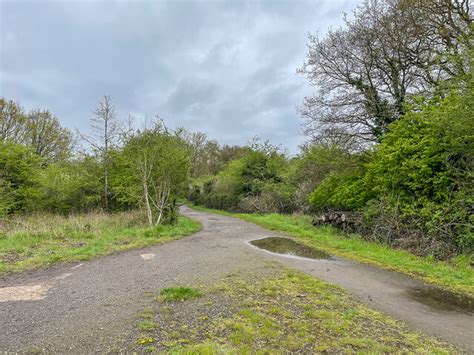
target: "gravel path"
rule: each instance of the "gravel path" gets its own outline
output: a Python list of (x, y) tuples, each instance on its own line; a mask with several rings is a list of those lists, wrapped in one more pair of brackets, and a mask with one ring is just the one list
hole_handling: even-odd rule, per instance
[(204, 229), (195, 235), (162, 245), (121, 253), (82, 263), (57, 265), (46, 269), (0, 277), (0, 351), (38, 351), (59, 352), (70, 351), (78, 353), (97, 351), (115, 351), (128, 340), (137, 320), (137, 313), (142, 310), (146, 302), (145, 292), (179, 284), (208, 284), (237, 269), (242, 273), (257, 272), (266, 268), (270, 259), (344, 287), (371, 306), (404, 321), (413, 328), (463, 346), (474, 352), (474, 316), (455, 311), (441, 311), (418, 302), (410, 296), (410, 290), (417, 282), (403, 275), (343, 260), (313, 260), (281, 256), (260, 250), (246, 243), (251, 240), (276, 234), (252, 224), (233, 218), (195, 211), (183, 206), (181, 212), (202, 222)]

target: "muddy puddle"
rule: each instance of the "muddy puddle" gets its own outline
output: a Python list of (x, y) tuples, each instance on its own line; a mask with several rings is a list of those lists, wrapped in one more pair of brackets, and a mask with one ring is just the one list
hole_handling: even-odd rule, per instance
[(331, 255), (323, 251), (312, 248), (303, 244), (299, 243), (292, 239), (280, 237), (268, 237), (251, 241), (249, 243), (261, 249), (263, 249), (275, 253), (284, 255), (295, 256), (314, 259), (330, 259)]
[(455, 311), (470, 314), (474, 314), (474, 298), (465, 295), (461, 295), (450, 291), (441, 289), (433, 286), (419, 286), (411, 288), (408, 292), (411, 298), (434, 309), (442, 311)]

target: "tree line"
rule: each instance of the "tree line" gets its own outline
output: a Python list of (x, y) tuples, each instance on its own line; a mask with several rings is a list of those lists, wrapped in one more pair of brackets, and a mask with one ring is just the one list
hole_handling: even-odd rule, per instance
[[(158, 118), (149, 123), (147, 128), (133, 129), (130, 121), (127, 127), (119, 120), (111, 97), (105, 95), (93, 112), (90, 124), (90, 134), (75, 133), (61, 125), (57, 117), (47, 110), (24, 111), (18, 103), (0, 98), (0, 219), (13, 214), (42, 212), (68, 214), (98, 210), (109, 212), (138, 208), (143, 211), (150, 226), (175, 222), (177, 217), (176, 198), (187, 196), (190, 178), (219, 172), (227, 163), (247, 149), (237, 146), (220, 145), (214, 141), (209, 141), (204, 133), (191, 133), (182, 128), (171, 130)], [(84, 142), (89, 149), (80, 149), (78, 141)]]
[[(345, 20), (345, 24), (322, 37), (310, 35), (306, 59), (300, 71), (315, 89), (314, 95), (305, 98), (298, 111), (305, 120), (306, 140), (297, 156), (290, 157), (279, 147), (256, 138), (244, 146), (221, 145), (201, 132), (189, 132), (183, 128), (171, 130), (158, 118), (148, 128), (136, 129), (125, 127), (117, 117), (112, 99), (106, 95), (93, 112), (90, 135), (76, 134), (61, 126), (57, 118), (48, 111), (38, 110), (27, 113), (15, 102), (0, 99), (0, 216), (36, 212), (69, 213), (99, 209), (109, 212), (140, 207), (149, 225), (172, 223), (177, 219), (176, 199), (185, 196), (196, 203), (232, 211), (322, 214), (341, 211), (350, 216), (352, 229), (364, 238), (376, 240), (423, 255), (445, 258), (461, 253), (472, 253), (474, 246), (474, 153), (473, 30), (472, 13), (467, 0), (382, 0), (364, 2)], [(81, 151), (75, 146), (78, 139), (88, 143), (90, 150)]]
[(342, 212), (351, 219), (351, 230), (360, 233), (363, 237), (407, 249), (417, 254), (445, 258), (461, 253), (472, 253), (474, 246), (474, 103), (472, 70), (474, 57), (473, 42), (473, 16), (467, 0), (385, 0), (364, 2), (345, 20), (345, 24), (321, 37), (309, 35), (308, 54), (300, 71), (315, 89), (314, 95), (305, 98), (298, 111), (305, 120), (306, 141), (297, 157), (289, 158), (278, 149), (267, 144), (250, 146), (248, 151), (217, 174), (196, 179), (190, 198), (211, 207), (250, 212), (310, 213), (314, 214)]

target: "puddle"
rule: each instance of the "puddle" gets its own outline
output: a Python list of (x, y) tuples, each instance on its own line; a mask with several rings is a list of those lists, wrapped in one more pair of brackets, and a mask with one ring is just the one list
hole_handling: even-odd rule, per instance
[(410, 289), (409, 292), (410, 297), (421, 303), (437, 310), (446, 311), (456, 311), (470, 314), (474, 313), (474, 298), (465, 295), (461, 295), (456, 293), (431, 286), (418, 286)]
[(267, 237), (251, 241), (249, 243), (261, 249), (263, 249), (275, 253), (286, 255), (295, 256), (314, 259), (328, 259), (332, 256), (323, 251), (312, 248), (303, 244), (297, 242), (292, 239), (280, 237)]

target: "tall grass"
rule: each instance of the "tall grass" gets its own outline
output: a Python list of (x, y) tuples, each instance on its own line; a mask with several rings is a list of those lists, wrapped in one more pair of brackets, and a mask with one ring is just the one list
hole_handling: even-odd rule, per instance
[(87, 260), (93, 257), (127, 249), (137, 248), (159, 243), (163, 243), (181, 236), (187, 235), (200, 229), (200, 223), (185, 217), (180, 217), (177, 224), (173, 226), (159, 226), (151, 228), (146, 224), (144, 216), (137, 211), (110, 214), (102, 213), (92, 213), (64, 216), (48, 214), (40, 214), (25, 216), (17, 216), (0, 222), (0, 273), (30, 269), (62, 261), (72, 261)]
[(99, 212), (84, 213), (82, 214), (60, 215), (39, 213), (26, 216), (17, 215), (5, 220), (0, 221), (0, 237), (9, 237), (20, 233), (29, 234), (49, 234), (54, 237), (60, 237), (66, 234), (82, 232), (88, 231), (92, 233), (103, 230), (104, 228), (141, 226), (145, 224), (145, 220), (143, 214), (138, 211), (132, 211), (128, 212), (121, 212), (110, 214)]

